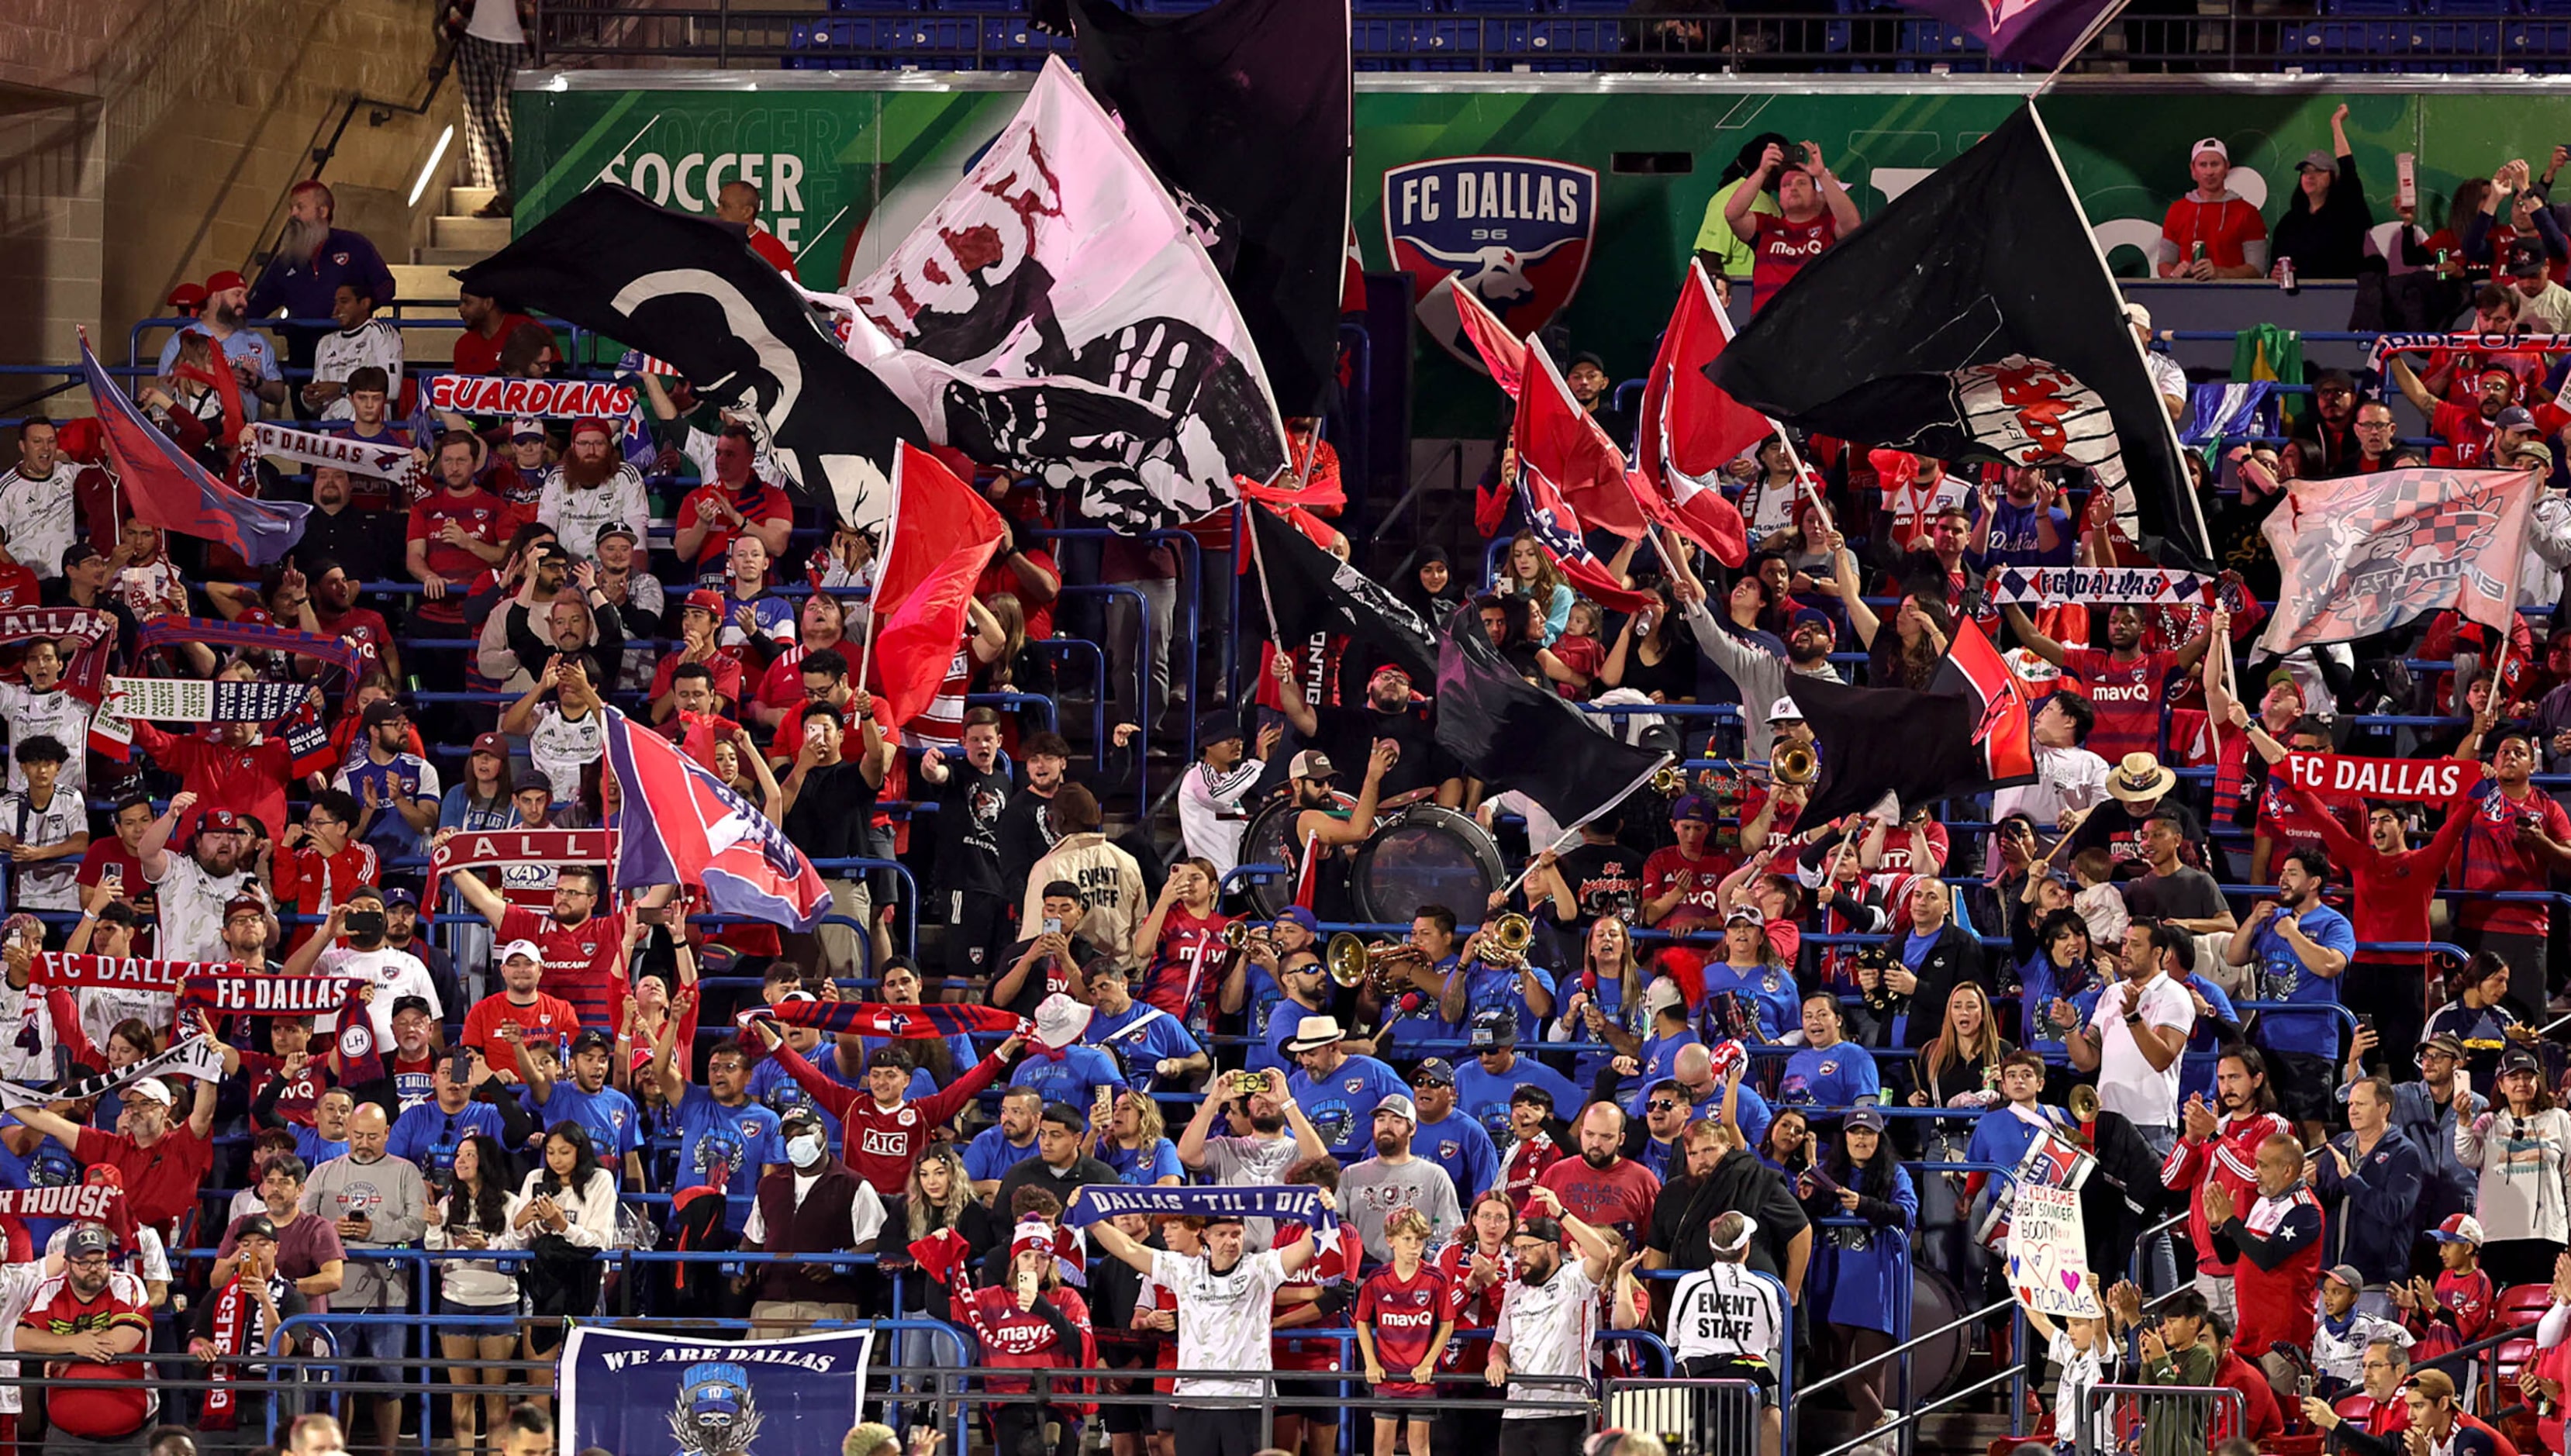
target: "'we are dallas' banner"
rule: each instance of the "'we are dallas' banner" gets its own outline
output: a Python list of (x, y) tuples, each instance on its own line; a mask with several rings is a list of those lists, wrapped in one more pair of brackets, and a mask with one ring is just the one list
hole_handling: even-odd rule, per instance
[(677, 1336), (574, 1325), (562, 1352), (559, 1451), (564, 1456), (595, 1448), (615, 1453), (673, 1453), (684, 1456), (838, 1456), (843, 1438), (859, 1418), (874, 1332), (861, 1328), (774, 1341)]

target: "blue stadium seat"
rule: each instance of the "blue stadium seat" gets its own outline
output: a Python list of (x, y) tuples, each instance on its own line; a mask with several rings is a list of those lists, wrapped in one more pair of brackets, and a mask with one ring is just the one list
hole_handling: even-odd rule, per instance
[(1433, 12), (1433, 0), (1354, 0), (1352, 8), (1354, 14), (1396, 16), (1425, 15)]
[(1543, 0), (1451, 0), (1449, 7), (1454, 13), (1470, 16), (1525, 16), (1545, 14), (1551, 7)]
[(899, 30), (900, 64), (930, 70), (973, 70), (979, 26), (977, 21), (961, 17), (922, 16), (898, 23), (884, 25), (883, 31)]
[(1024, 14), (1027, 8), (1026, 0), (934, 0), (934, 8), (940, 12), (970, 14)]
[(2406, 16), (2415, 12), (2411, 0), (2325, 0), (2323, 13), (2335, 16)]
[(2504, 38), (2504, 53), (2513, 64), (2525, 64), (2541, 69), (2557, 69), (2545, 62), (2560, 63), (2571, 59), (2571, 21), (2521, 22), (2508, 24)]
[(829, 9), (834, 12), (866, 14), (903, 14), (917, 9), (916, 0), (830, 0)]
[[(877, 32), (897, 30), (901, 22), (835, 17), (827, 20), (795, 25), (791, 44), (800, 49), (808, 46), (815, 51), (861, 51), (891, 43)], [(788, 68), (814, 70), (851, 70), (876, 69), (881, 63), (871, 58), (844, 54), (815, 54), (787, 59)]]

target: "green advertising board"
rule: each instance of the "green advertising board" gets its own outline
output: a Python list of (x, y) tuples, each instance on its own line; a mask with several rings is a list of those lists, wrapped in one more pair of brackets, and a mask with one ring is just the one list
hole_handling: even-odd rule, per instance
[[(1968, 147), (2023, 101), (2028, 87), (2010, 77), (1793, 78), (1655, 78), (1630, 76), (1444, 75), (1359, 77), (1351, 196), (1354, 228), (1368, 269), (1389, 267), (1382, 180), (1387, 169), (1446, 158), (1533, 158), (1585, 167), (1599, 174), (1589, 258), (1562, 317), (1577, 347), (1600, 352), (1620, 376), (1641, 372), (1722, 175), (1752, 137), (1771, 132), (1816, 144), (1866, 212)], [(1010, 116), (1031, 77), (1018, 73), (521, 73), (514, 101), (521, 227), (596, 180), (625, 182), (664, 204), (707, 213), (720, 182), (739, 176), (763, 186), (768, 224), (798, 253), (803, 281), (823, 288), (862, 271), (934, 202)], [(2117, 272), (2139, 276), (2167, 206), (2187, 188), (2190, 143), (2212, 135), (2228, 145), (2238, 188), (2280, 217), (2300, 158), (2329, 147), (2329, 115), (2346, 103), (2348, 135), (2378, 223), (2391, 220), (2396, 153), (2414, 154), (2423, 222), (2437, 227), (2455, 184), (2517, 157), (2542, 170), (2556, 141), (2571, 138), (2571, 94), (2521, 78), (2130, 78), (2059, 86), (2041, 104), (2065, 169)], [(1419, 434), (1482, 433), (1495, 417), (1487, 383), (1425, 342), (1418, 357)]]

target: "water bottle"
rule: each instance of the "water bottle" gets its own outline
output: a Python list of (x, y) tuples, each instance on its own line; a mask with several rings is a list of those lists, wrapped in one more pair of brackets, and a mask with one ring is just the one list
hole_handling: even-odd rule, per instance
[(2287, 295), (2299, 295), (2300, 287), (2295, 261), (2290, 255), (2281, 259), (2279, 263), (2279, 281), (2281, 289)]

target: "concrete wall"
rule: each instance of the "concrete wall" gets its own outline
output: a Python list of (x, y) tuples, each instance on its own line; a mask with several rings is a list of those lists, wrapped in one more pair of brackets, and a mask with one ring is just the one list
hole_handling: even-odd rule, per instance
[[(326, 139), (350, 93), (414, 103), (423, 92), (432, 43), (426, 0), (7, 0), (8, 22), (0, 27), (0, 363), (62, 362), (76, 357), (75, 325), (88, 325), (104, 359), (122, 362), (133, 321), (165, 311), (160, 303), (179, 282), (246, 265), (271, 240), (286, 187), (310, 172), (310, 150)], [(374, 128), (361, 107), (324, 174), (340, 196), (339, 221), (368, 234), (390, 261), (405, 261), (425, 215), (443, 199), (433, 184), (415, 218), (403, 202), (442, 127), (460, 117), (451, 77), (426, 118), (398, 115)], [(0, 403), (24, 396), (22, 377), (0, 377)]]

